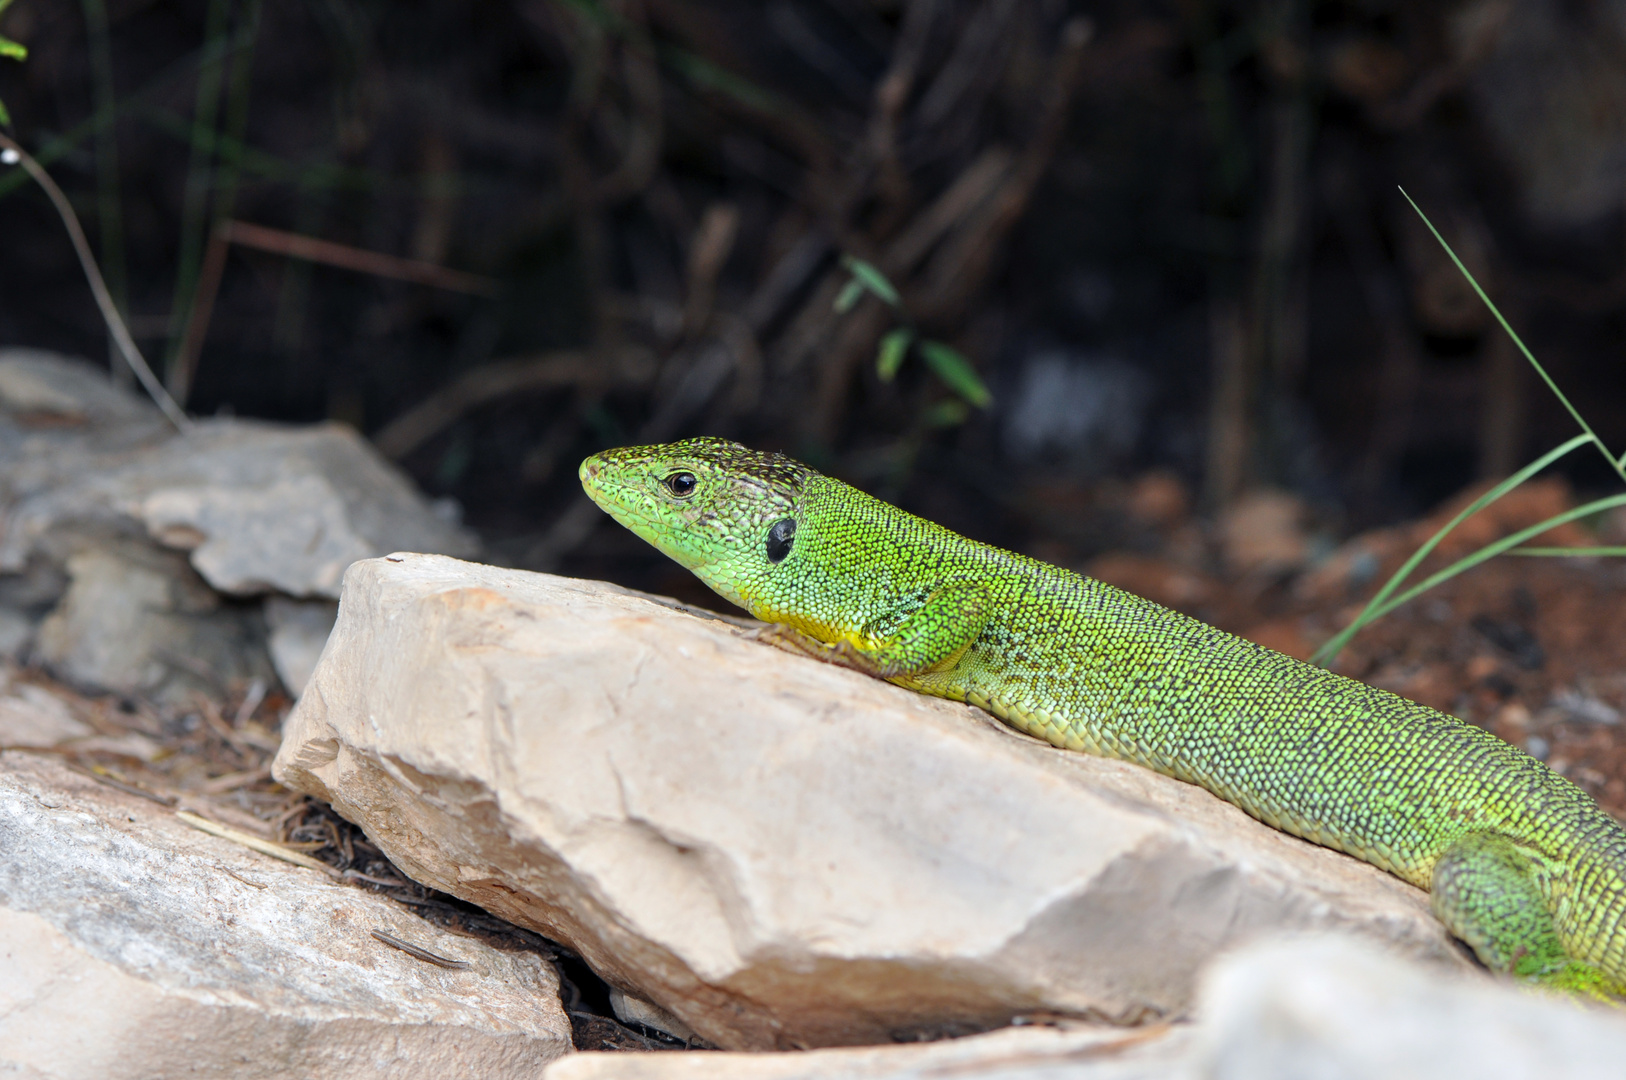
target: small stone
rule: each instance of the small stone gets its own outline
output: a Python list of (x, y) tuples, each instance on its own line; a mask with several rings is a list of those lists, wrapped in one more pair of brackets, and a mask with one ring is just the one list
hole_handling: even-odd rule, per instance
[(0, 700), (0, 746), (11, 747), (52, 748), (72, 740), (82, 740), (96, 735), (93, 728), (73, 715), (69, 706), (60, 698), (39, 686), (14, 682), (7, 686)]
[(183, 704), (195, 693), (271, 675), (268, 659), (248, 613), (224, 607), (217, 595), (193, 572), (182, 557), (129, 541), (84, 549), (66, 559), (70, 583), (67, 593), (39, 628), (34, 652), (52, 671), (72, 683), (144, 695), (168, 703)]
[(609, 999), (612, 1010), (618, 1019), (624, 1023), (642, 1025), (681, 1040), (689, 1040), (695, 1036), (693, 1030), (676, 1017), (653, 1003), (623, 992), (612, 986), (609, 991)]
[(297, 698), (303, 690), (316, 666), (337, 617), (337, 603), (324, 600), (299, 601), (280, 596), (269, 596), (265, 604), (265, 615), (269, 633), (268, 641), (271, 658), (280, 679), (291, 695)]
[(25, 613), (8, 606), (0, 605), (0, 658), (15, 660), (21, 658), (32, 642), (36, 629), (35, 620)]

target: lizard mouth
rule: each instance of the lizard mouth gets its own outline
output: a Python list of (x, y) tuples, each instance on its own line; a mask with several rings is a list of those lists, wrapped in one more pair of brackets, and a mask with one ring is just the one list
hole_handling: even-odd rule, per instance
[(595, 455), (584, 460), (579, 468), (578, 476), (585, 493), (597, 504), (608, 512), (612, 512), (612, 507), (624, 507), (627, 501), (608, 473), (608, 464), (601, 456)]
[(584, 491), (591, 500), (618, 522), (646, 540), (650, 540), (649, 532), (655, 518), (647, 495), (616, 481), (614, 471), (600, 455), (594, 455), (584, 460), (579, 469), (578, 475)]

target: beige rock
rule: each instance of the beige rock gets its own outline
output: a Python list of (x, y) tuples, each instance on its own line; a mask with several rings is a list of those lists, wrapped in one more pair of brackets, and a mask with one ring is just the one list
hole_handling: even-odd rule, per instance
[(1194, 1072), (1205, 1080), (1436, 1080), (1443, 1077), (1473, 1077), (1477, 1080), (1580, 1080), (1619, 1075), (1626, 1060), (1626, 1019), (1615, 1009), (1583, 1009), (1572, 1002), (1482, 978), (1466, 979), (1431, 971), (1360, 943), (1326, 935), (1267, 941), (1215, 965), (1203, 987)]
[(1267, 829), (1202, 791), (1133, 766), (1054, 749), (1013, 733), (976, 709), (926, 697), (765, 646), (734, 625), (606, 585), (486, 567), (435, 556), (399, 555), (355, 564), (347, 575), (337, 627), (286, 731), (274, 772), (283, 782), (330, 800), (414, 877), (572, 945), (610, 982), (663, 1008), (721, 1047), (752, 1049), (887, 1042), (914, 1034), (977, 1031), (1038, 1011), (1133, 1021), (1178, 1014), (1190, 1003), (1197, 970), (1215, 953), (1273, 928), (1344, 928), (1434, 959), (1462, 963), (1417, 890), (1364, 864)]
[(1626, 1053), (1626, 1021), (1615, 1010), (1584, 1010), (1568, 1002), (1481, 979), (1457, 978), (1389, 956), (1363, 942), (1325, 935), (1268, 940), (1219, 959), (1205, 977), (1195, 1025), (1157, 1026), (1136, 1032), (1021, 1028), (931, 1044), (789, 1053), (651, 1054), (588, 1053), (569, 1056), (549, 1066), (542, 1080), (928, 1080), (1207, 1080), (1438, 1080), (1443, 1077), (1473, 1077), (1477, 1080), (1579, 1080), (1618, 1075)]
[(546, 1069), (541, 1080), (950, 1080), (1196, 1080), (1189, 1058), (1194, 1035), (1188, 1026), (1131, 1030), (1082, 1025), (1059, 1027), (1034, 1026), (1009, 1028), (985, 1034), (930, 1043), (781, 1053), (581, 1053), (558, 1060)]
[[(43, 1080), (148, 1080), (154, 1076), (278, 1080), (445, 1077), (532, 1078), (544, 1063), (570, 1050), (570, 1026), (559, 1005), (557, 980), (549, 961), (531, 952), (506, 952), (435, 927), (386, 899), (191, 829), (158, 806), (107, 789), (43, 756), (11, 751), (0, 756), (0, 1075)], [(469, 967), (451, 971), (413, 958), (371, 937), (378, 929)]]

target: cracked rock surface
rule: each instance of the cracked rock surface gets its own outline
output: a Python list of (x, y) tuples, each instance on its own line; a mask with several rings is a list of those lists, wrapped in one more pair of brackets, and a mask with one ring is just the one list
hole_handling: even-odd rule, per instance
[[(161, 807), (102, 786), (48, 757), (14, 751), (0, 754), (0, 1074), (38, 1080), (149, 1080), (154, 1077), (332, 1080), (423, 1077), (534, 1078), (545, 1063), (570, 1050), (571, 1038), (552, 964), (536, 953), (499, 951), (479, 940), (441, 930), (387, 899), (192, 829)], [(455, 971), (423, 962), (375, 939), (376, 929), (468, 967)]]
[(924, 697), (757, 643), (738, 625), (603, 584), (480, 566), (438, 556), (402, 554), (355, 563), (347, 573), (337, 626), (286, 731), (274, 772), (285, 783), (330, 801), (414, 878), (572, 946), (610, 983), (667, 1011), (709, 1041), (732, 1050), (831, 1046), (980, 1031), (1035, 1012), (1132, 1024), (1182, 1014), (1191, 1004), (1199, 970), (1217, 953), (1275, 929), (1342, 930), (1446, 966), (1466, 965), (1415, 889), (1367, 865), (1269, 829), (1202, 791), (1133, 766), (1054, 749), (1013, 733), (977, 709)]

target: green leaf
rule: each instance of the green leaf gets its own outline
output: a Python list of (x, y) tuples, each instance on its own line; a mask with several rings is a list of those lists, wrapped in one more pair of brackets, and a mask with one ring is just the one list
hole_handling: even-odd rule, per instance
[(965, 422), (970, 414), (969, 406), (963, 401), (954, 398), (938, 401), (925, 411), (924, 420), (928, 427), (937, 428), (955, 427)]
[(772, 115), (782, 114), (786, 109), (779, 98), (751, 81), (684, 49), (663, 46), (660, 51), (664, 58), (697, 86), (720, 93), (754, 110)]
[(855, 277), (847, 282), (836, 298), (833, 306), (835, 311), (843, 314), (851, 310), (865, 291), (863, 283)]
[(928, 365), (942, 382), (971, 405), (986, 409), (993, 401), (992, 395), (980, 378), (971, 363), (963, 354), (943, 343), (935, 341), (922, 341), (921, 352)]
[(890, 382), (895, 378), (905, 358), (908, 348), (915, 336), (913, 330), (906, 328), (898, 328), (891, 331), (882, 338), (877, 353), (877, 374), (881, 381)]
[[(20, 61), (25, 61), (28, 54), (27, 48), (20, 43), (0, 35), (0, 57), (8, 57)], [(12, 124), (11, 117), (3, 102), (0, 102), (0, 127), (10, 128)], [(0, 0), (0, 15), (2, 15), (14, 0)]]
[(895, 308), (899, 306), (901, 301), (899, 293), (882, 272), (871, 263), (850, 255), (844, 255), (841, 264), (852, 274), (855, 281), (861, 282), (863, 286), (887, 304)]

